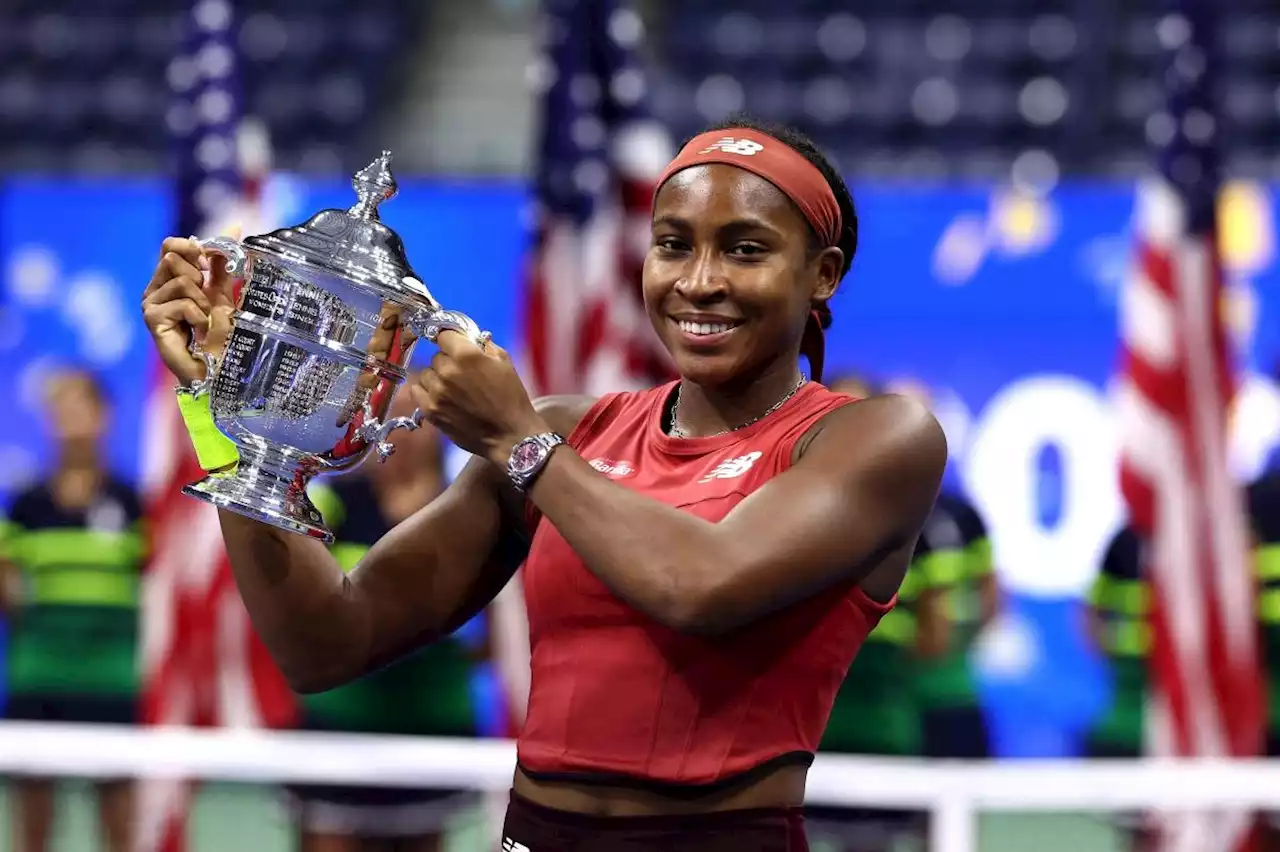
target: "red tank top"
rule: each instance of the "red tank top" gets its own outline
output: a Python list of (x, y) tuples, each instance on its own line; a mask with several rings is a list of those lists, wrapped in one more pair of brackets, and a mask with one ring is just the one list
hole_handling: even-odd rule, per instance
[[(892, 606), (876, 603), (852, 583), (835, 587), (724, 636), (706, 637), (675, 633), (616, 597), (591, 573), (550, 522), (538, 522), (523, 573), (531, 643), (531, 690), (525, 723), (518, 739), (518, 762), (531, 777), (604, 777), (650, 784), (723, 785), (788, 761), (809, 763), (823, 733), (839, 686), (866, 635)], [(821, 416), (853, 400), (810, 381), (774, 414), (733, 433), (703, 438), (673, 439), (660, 426), (674, 383), (647, 391), (609, 395), (598, 400), (569, 437), (567, 442), (597, 470), (621, 484), (707, 520), (720, 521), (738, 502), (789, 467), (794, 444)]]

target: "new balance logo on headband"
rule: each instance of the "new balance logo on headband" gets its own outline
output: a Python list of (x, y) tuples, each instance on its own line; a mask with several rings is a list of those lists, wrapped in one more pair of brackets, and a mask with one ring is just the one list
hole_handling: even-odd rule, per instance
[(725, 137), (699, 152), (699, 154), (707, 154), (717, 150), (724, 152), (746, 156), (752, 156), (763, 149), (763, 145), (755, 141), (747, 139), (735, 139), (731, 137)]

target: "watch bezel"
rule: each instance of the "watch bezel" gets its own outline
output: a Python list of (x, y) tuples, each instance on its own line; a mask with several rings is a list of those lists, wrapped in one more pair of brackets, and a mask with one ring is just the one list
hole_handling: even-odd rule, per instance
[[(552, 432), (533, 435), (522, 439), (514, 445), (508, 459), (507, 469), (508, 475), (516, 489), (522, 492), (526, 490), (533, 480), (545, 465), (551, 453), (556, 447), (566, 443), (565, 439), (557, 433)], [(537, 449), (530, 464), (517, 467), (517, 460), (522, 450), (531, 446)]]

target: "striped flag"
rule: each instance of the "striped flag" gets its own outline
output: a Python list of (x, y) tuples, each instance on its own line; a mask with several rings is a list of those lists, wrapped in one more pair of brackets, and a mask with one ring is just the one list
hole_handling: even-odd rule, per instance
[[(530, 69), (530, 80), (541, 100), (534, 196), (530, 213), (534, 239), (526, 261), (524, 318), (525, 380), (533, 394), (593, 394), (647, 387), (673, 376), (671, 366), (646, 317), (641, 299), (640, 274), (649, 243), (651, 202), (656, 179), (673, 155), (673, 144), (665, 128), (649, 116), (646, 104), (647, 81), (638, 59), (644, 24), (634, 10), (613, 0), (545, 0), (539, 26), (540, 55)], [(493, 610), (493, 637), (496, 661), (516, 723), (523, 719), (529, 674), (527, 625), (517, 582), (501, 594)]]
[[(1152, 695), (1148, 726), (1149, 753), (1158, 756), (1200, 757), (1257, 755), (1263, 735), (1262, 692), (1252, 579), (1242, 498), (1228, 468), (1227, 415), (1235, 388), (1224, 306), (1224, 287), (1215, 208), (1220, 181), (1219, 130), (1214, 108), (1218, 63), (1215, 0), (1183, 0), (1159, 24), (1159, 35), (1168, 53), (1166, 108), (1147, 125), (1158, 148), (1158, 171), (1139, 185), (1135, 216), (1136, 264), (1124, 292), (1121, 322), (1123, 343), (1120, 412), (1122, 432), (1121, 487), (1134, 529), (1143, 537), (1152, 591)], [(1247, 813), (1180, 813), (1161, 819), (1161, 848), (1173, 852), (1210, 852), (1251, 848)]]
[[(142, 661), (145, 720), (152, 725), (252, 726), (285, 724), (293, 718), (293, 696), (252, 629), (231, 577), (215, 508), (179, 494), (180, 487), (203, 477), (173, 399), (174, 378), (156, 361), (144, 424), (144, 494), (147, 500), (153, 556), (143, 587)], [(188, 36), (168, 72), (174, 98), (167, 120), (175, 144), (175, 235), (223, 233), (236, 225), (257, 230), (261, 216), (261, 192), (269, 167), (268, 145), (261, 125), (241, 117), (233, 9), (228, 0), (197, 0), (186, 17)], [(186, 816), (192, 785), (158, 780), (145, 783), (140, 794), (139, 849), (149, 852), (178, 852), (185, 847)]]

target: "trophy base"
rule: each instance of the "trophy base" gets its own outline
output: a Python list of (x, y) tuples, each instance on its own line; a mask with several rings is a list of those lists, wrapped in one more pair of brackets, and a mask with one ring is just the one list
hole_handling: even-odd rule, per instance
[(297, 472), (282, 473), (272, 469), (242, 449), (240, 464), (231, 471), (210, 474), (199, 481), (183, 487), (182, 493), (216, 506), (291, 533), (299, 534), (331, 544), (335, 536), (325, 525), (320, 513), (306, 494), (307, 477)]

